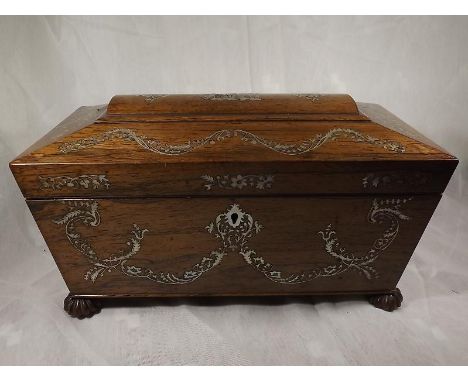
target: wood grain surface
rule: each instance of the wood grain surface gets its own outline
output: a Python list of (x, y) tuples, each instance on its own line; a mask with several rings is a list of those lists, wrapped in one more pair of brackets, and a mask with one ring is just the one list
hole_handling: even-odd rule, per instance
[(254, 114), (313, 114), (317, 113), (324, 114), (359, 114), (356, 104), (351, 96), (344, 94), (152, 94), (146, 95), (121, 95), (113, 97), (109, 104), (108, 111), (109, 115), (132, 114), (156, 114), (160, 115), (171, 114), (200, 114), (204, 115), (235, 114), (249, 115)]
[[(96, 200), (101, 223), (94, 226), (77, 222), (74, 227), (102, 260), (127, 249), (134, 223), (142, 229), (147, 229), (138, 252), (128, 261), (128, 265), (149, 268), (155, 272), (174, 273), (180, 276), (203, 258), (221, 246), (222, 240), (209, 233), (206, 227), (235, 203), (263, 227), (248, 240), (247, 246), (285, 275), (333, 265), (338, 262), (327, 253), (321, 233), (330, 225), (340, 243), (354, 257), (366, 256), (374, 244), (392, 224), (390, 220), (371, 222), (368, 217), (375, 198), (369, 197), (316, 197), (266, 198), (181, 198)], [(418, 196), (401, 205), (400, 211), (409, 219), (399, 221), (398, 232), (394, 240), (371, 265), (378, 273), (377, 277), (369, 279), (360, 271), (352, 267), (337, 276), (321, 277), (300, 284), (285, 284), (272, 281), (245, 260), (239, 253), (239, 247), (229, 251), (220, 263), (189, 284), (171, 285), (123, 274), (118, 267), (100, 276), (93, 282), (83, 277), (93, 265), (67, 240), (66, 225), (55, 223), (71, 211), (63, 201), (29, 201), (28, 204), (71, 292), (80, 295), (116, 295), (121, 294), (159, 296), (170, 295), (215, 295), (300, 294), (383, 291), (394, 289), (438, 201), (439, 196)], [(378, 200), (391, 200), (384, 197)]]
[(108, 106), (81, 108), (9, 164), (71, 293), (65, 304), (70, 314), (81, 317), (94, 313), (89, 297), (155, 296), (295, 295), (359, 293), (376, 294), (374, 305), (390, 310), (400, 305), (401, 299), (395, 288), (457, 164), (457, 159), (378, 105), (356, 103), (347, 95), (288, 94), (240, 94), (158, 95), (115, 96)]
[[(305, 194), (442, 193), (458, 161), (454, 157), (415, 132), (392, 114), (377, 105), (361, 104), (359, 109), (350, 96), (323, 95), (315, 100), (295, 95), (259, 95), (260, 101), (205, 100), (202, 95), (166, 96), (147, 102), (147, 96), (115, 96), (107, 110), (100, 108), (82, 108), (47, 136), (11, 163), (10, 166), (25, 197), (30, 198), (81, 197), (119, 197), (205, 195), (290, 195)], [(248, 187), (232, 190), (215, 187), (207, 188), (203, 177), (239, 177), (272, 175), (275, 179), (272, 187), (261, 189)], [(104, 188), (82, 187), (43, 187), (42, 178), (73, 178), (88, 176), (106, 176), (109, 185)], [(159, 145), (183, 148), (176, 156), (163, 154), (150, 149)], [(186, 150), (188, 144), (211, 137), (208, 141)], [(289, 146), (298, 149), (293, 155), (285, 154)], [(373, 182), (371, 187), (366, 180), (371, 178)], [(212, 135), (223, 132), (222, 137)]]

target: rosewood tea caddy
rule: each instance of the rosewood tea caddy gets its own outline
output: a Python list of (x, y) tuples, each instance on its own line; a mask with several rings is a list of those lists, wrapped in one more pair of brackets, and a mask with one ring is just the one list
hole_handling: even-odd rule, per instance
[(90, 317), (100, 310), (102, 299), (125, 297), (236, 296), (352, 294), (366, 295), (374, 306), (390, 312), (401, 305), (402, 297), (397, 284), (457, 164), (457, 159), (378, 105), (357, 103), (348, 95), (286, 94), (208, 94), (204, 95), (151, 95), (115, 96), (108, 105), (100, 107), (82, 107), (9, 165), (70, 292), (64, 303), (65, 310), (76, 318)]

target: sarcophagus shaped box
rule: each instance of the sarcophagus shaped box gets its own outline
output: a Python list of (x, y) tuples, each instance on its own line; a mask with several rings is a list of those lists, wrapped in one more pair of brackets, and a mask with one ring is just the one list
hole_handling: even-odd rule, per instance
[(306, 94), (277, 95), (255, 94), (211, 94), (207, 95), (153, 95), (115, 96), (106, 107), (82, 107), (9, 165), (70, 291), (64, 306), (70, 314), (81, 318), (98, 312), (101, 298), (131, 297), (365, 294), (375, 306), (388, 310), (399, 307), (402, 297), (396, 286), (457, 164), (457, 160), (378, 105), (356, 104), (350, 96)]

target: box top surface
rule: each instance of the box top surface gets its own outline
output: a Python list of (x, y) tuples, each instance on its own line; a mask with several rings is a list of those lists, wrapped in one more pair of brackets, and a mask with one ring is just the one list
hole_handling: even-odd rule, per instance
[(66, 172), (67, 167), (84, 169), (90, 166), (120, 167), (121, 174), (131, 167), (132, 176), (139, 176), (140, 170), (149, 166), (159, 169), (168, 166), (179, 172), (192, 167), (227, 167), (234, 169), (249, 166), (283, 167), (295, 163), (290, 171), (296, 171), (304, 166), (315, 171), (327, 171), (326, 164), (333, 166), (349, 163), (365, 162), (370, 166), (375, 162), (390, 164), (400, 162), (452, 162), (449, 167), (455, 167), (455, 158), (380, 106), (371, 104), (358, 104), (348, 95), (300, 94), (230, 94), (114, 96), (108, 106), (84, 107), (79, 109), (10, 164), (13, 171), (38, 173), (47, 168), (47, 176)]

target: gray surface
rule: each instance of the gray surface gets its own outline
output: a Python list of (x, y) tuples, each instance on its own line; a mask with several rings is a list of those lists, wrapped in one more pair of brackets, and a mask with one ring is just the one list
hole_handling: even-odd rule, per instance
[[(20, 18), (4, 17), (0, 19), (0, 216), (0, 364), (468, 364), (468, 292), (467, 175), (468, 137), (466, 101), (468, 97), (468, 18), (452, 17), (424, 18), (406, 17), (302, 17), (130, 18), (110, 17)], [(277, 305), (240, 304), (207, 306), (190, 304), (109, 308), (91, 320), (79, 321), (64, 315), (61, 305), (67, 291), (6, 164), (79, 106), (107, 103), (113, 94), (199, 92), (348, 92), (360, 101), (381, 104), (463, 160), (455, 174), (400, 283), (405, 298), (403, 309), (391, 314), (375, 309), (362, 300), (330, 302), (323, 300), (314, 305), (299, 300)]]

